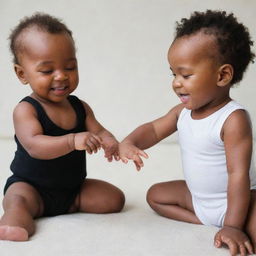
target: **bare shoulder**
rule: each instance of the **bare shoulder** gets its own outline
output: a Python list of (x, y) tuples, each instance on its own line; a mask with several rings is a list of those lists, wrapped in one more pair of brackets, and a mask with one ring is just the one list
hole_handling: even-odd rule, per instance
[(17, 119), (21, 119), (28, 116), (35, 117), (37, 117), (37, 113), (34, 107), (29, 103), (25, 101), (21, 101), (23, 102), (18, 103), (14, 109), (13, 114), (14, 122), (16, 118)]
[(231, 113), (225, 122), (223, 126), (223, 135), (226, 136), (230, 135), (231, 136), (234, 138), (238, 138), (238, 139), (242, 137), (251, 137), (252, 135), (252, 126), (249, 114), (246, 110), (240, 109), (238, 109)]
[(184, 104), (179, 104), (177, 105), (171, 109), (168, 113), (168, 114), (171, 113), (169, 114), (174, 114), (176, 117), (178, 119), (181, 112), (184, 108)]
[(84, 101), (80, 99), (80, 100), (82, 103), (86, 112), (87, 116), (90, 115), (88, 116), (93, 115), (94, 115), (93, 112), (92, 108), (89, 106), (89, 104)]
[(177, 121), (181, 112), (184, 107), (184, 105), (182, 104), (178, 104), (180, 105), (177, 105), (172, 108), (163, 116), (154, 121), (155, 122), (162, 121), (166, 121), (168, 122), (172, 120), (173, 121)]
[(15, 108), (13, 112), (13, 120), (15, 131), (15, 133), (21, 142), (22, 141), (25, 145), (25, 141), (26, 141), (31, 137), (35, 135), (42, 134), (43, 132), (42, 127), (38, 119), (37, 113), (35, 109), (30, 103), (23, 101), (18, 104)]
[(170, 110), (163, 116), (159, 118), (152, 122), (152, 124), (159, 140), (160, 140), (170, 135), (176, 131), (177, 129), (177, 122), (180, 114), (185, 105), (182, 104), (178, 104), (180, 105), (177, 105)]

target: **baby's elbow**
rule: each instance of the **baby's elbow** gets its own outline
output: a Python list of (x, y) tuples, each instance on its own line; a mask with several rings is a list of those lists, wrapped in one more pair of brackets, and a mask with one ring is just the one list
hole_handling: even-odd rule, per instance
[(45, 155), (42, 145), (41, 145), (36, 141), (32, 139), (31, 140), (27, 140), (25, 144), (24, 142), (22, 145), (24, 149), (30, 157), (36, 159), (45, 160), (48, 158)]
[(29, 145), (24, 146), (25, 150), (31, 158), (43, 160), (47, 160), (49, 159), (48, 154), (46, 154), (44, 153), (42, 148), (38, 145), (33, 144), (29, 144)]
[(40, 154), (39, 150), (36, 149), (32, 147), (28, 147), (26, 150), (30, 157), (33, 158), (38, 159), (42, 159), (42, 155)]

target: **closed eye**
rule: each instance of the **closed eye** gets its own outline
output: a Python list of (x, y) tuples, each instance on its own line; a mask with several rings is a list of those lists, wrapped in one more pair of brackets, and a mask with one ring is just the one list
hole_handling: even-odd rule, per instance
[(191, 74), (187, 75), (183, 75), (181, 76), (185, 79), (189, 79), (187, 78), (191, 77)]
[(64, 68), (66, 69), (64, 70), (71, 71), (76, 70), (78, 68), (75, 66), (73, 67)]
[(38, 71), (41, 73), (46, 74), (50, 74), (54, 71), (52, 70), (42, 70), (44, 71)]

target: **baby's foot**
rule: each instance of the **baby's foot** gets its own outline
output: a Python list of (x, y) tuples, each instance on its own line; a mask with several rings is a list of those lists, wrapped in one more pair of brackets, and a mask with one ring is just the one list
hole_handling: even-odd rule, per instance
[(3, 225), (5, 226), (0, 226), (0, 240), (20, 241), (27, 241), (28, 239), (28, 233), (26, 229), (17, 226), (13, 226)]

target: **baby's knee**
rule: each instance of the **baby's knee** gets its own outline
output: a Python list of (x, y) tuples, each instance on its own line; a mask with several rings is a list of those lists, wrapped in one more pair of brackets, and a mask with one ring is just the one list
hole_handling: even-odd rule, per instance
[(25, 207), (27, 205), (27, 201), (26, 198), (21, 195), (15, 194), (9, 194), (5, 196), (3, 202), (3, 207), (5, 208), (9, 208), (20, 207), (18, 208)]
[(120, 190), (119, 189), (115, 196), (113, 202), (112, 208), (112, 212), (119, 212), (123, 209), (125, 202), (125, 197), (124, 193)]
[(149, 188), (147, 192), (146, 199), (148, 203), (151, 207), (156, 203), (158, 196), (159, 187), (158, 184), (155, 184), (153, 185)]

